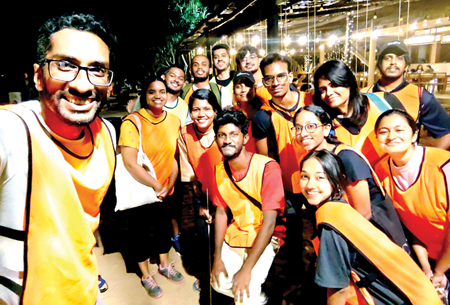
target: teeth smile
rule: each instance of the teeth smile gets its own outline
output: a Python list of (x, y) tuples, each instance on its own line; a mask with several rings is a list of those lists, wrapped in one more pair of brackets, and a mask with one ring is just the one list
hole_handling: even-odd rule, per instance
[(76, 105), (87, 105), (91, 103), (93, 101), (89, 100), (84, 100), (72, 99), (68, 99), (69, 102)]

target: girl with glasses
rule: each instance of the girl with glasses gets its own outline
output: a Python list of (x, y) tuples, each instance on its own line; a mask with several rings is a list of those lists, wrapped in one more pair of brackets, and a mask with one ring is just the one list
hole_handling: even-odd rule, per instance
[(367, 160), (362, 154), (351, 147), (340, 142), (335, 136), (331, 134), (332, 121), (329, 115), (321, 107), (314, 105), (309, 105), (298, 110), (294, 117), (294, 127), (296, 134), (295, 138), (298, 144), (304, 148), (307, 152), (322, 150), (331, 151), (339, 156), (343, 163), (347, 172), (345, 193), (347, 200), (354, 209), (385, 233), (397, 244), (408, 249), (405, 236), (400, 222), (391, 200), (385, 193), (379, 182), (377, 177)]

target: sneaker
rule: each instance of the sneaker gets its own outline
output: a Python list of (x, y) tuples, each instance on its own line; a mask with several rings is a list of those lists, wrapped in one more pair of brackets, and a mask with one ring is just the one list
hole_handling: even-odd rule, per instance
[(199, 280), (196, 280), (193, 284), (193, 289), (197, 292), (201, 291), (200, 290), (199, 284)]
[(164, 276), (171, 281), (175, 283), (181, 283), (185, 280), (184, 279), (183, 275), (179, 272), (173, 267), (174, 263), (175, 262), (171, 262), (166, 268), (161, 268), (161, 265), (159, 266), (158, 271), (160, 274)]
[(99, 275), (98, 276), (98, 281), (99, 291), (102, 293), (106, 292), (108, 290), (108, 286), (105, 280)]
[(153, 297), (154, 298), (159, 298), (161, 297), (163, 293), (161, 287), (154, 281), (153, 276), (154, 272), (150, 274), (148, 278), (141, 280), (141, 283), (146, 290), (149, 296)]
[(173, 246), (176, 252), (179, 254), (181, 253), (180, 240), (179, 241), (180, 237), (180, 236), (179, 234), (171, 238), (172, 242), (173, 242)]

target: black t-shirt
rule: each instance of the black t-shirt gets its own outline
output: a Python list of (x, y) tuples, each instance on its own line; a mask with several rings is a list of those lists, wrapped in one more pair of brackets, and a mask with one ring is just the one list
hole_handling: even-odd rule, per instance
[(343, 237), (329, 226), (320, 224), (319, 231), (320, 246), (315, 277), (315, 281), (320, 287), (340, 289), (348, 287), (350, 283), (351, 271), (355, 271), (361, 279), (370, 274), (376, 275), (375, 279), (367, 288), (372, 297), (377, 305), (392, 304), (411, 304), (407, 297), (383, 275), (362, 255)]

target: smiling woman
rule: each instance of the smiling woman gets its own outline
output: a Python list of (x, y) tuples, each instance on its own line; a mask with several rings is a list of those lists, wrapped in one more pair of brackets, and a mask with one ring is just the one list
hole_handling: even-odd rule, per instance
[(435, 148), (416, 145), (418, 129), (413, 118), (403, 110), (393, 109), (382, 114), (378, 119), (375, 126), (378, 141), (382, 150), (389, 154), (389, 158), (383, 159), (375, 168), (385, 188), (393, 200), (401, 221), (410, 231), (414, 236), (413, 248), (427, 277), (431, 279), (436, 286), (445, 289), (450, 269), (450, 255), (448, 209), (450, 166), (450, 152)]

